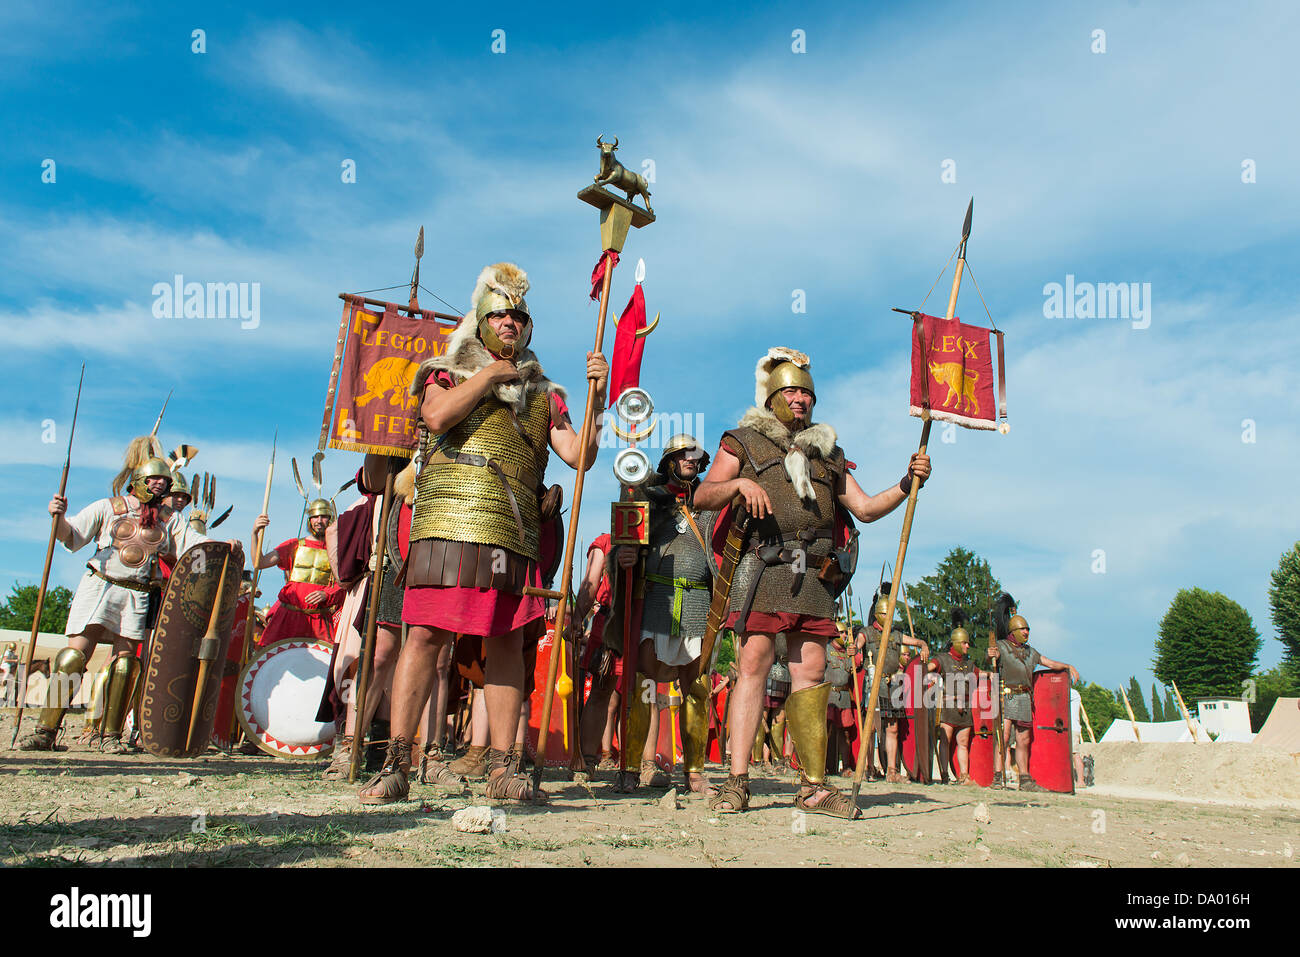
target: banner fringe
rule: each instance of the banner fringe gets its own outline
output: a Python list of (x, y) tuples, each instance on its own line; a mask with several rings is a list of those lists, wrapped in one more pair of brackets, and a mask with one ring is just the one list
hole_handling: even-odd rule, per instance
[(330, 439), (327, 444), (328, 448), (346, 451), (351, 451), (410, 459), (414, 454), (415, 450), (407, 448), (346, 442), (340, 440)]
[[(996, 431), (998, 427), (996, 420), (978, 419), (954, 413), (930, 409), (930, 419), (937, 421), (949, 422), (970, 429)], [(920, 418), (923, 410), (917, 406), (909, 406), (909, 415)]]

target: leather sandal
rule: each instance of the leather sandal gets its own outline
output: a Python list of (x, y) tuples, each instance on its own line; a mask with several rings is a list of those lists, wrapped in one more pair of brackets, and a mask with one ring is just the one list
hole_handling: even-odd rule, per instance
[(364, 805), (383, 805), (407, 800), (409, 796), (408, 770), (410, 761), (411, 747), (410, 743), (400, 736), (391, 738), (384, 763), (379, 772), (364, 784), (360, 790), (380, 789), (380, 794), (368, 795), (359, 793), (358, 800)]
[(104, 754), (117, 755), (130, 753), (131, 749), (123, 742), (121, 735), (103, 735), (99, 741), (99, 751)]
[(667, 788), (671, 786), (671, 778), (652, 760), (643, 760), (640, 765), (639, 774), (639, 782), (641, 786), (657, 788)]
[(723, 783), (709, 800), (708, 805), (709, 809), (717, 813), (739, 813), (748, 810), (750, 794), (749, 789), (749, 774), (729, 774), (727, 781)]
[[(796, 807), (808, 813), (813, 813), (851, 820), (855, 820), (861, 817), (861, 811), (850, 798), (831, 785), (825, 782), (817, 783), (810, 781), (801, 774), (800, 789), (795, 798)], [(816, 806), (806, 802), (818, 792), (823, 790), (829, 792)], [(810, 793), (804, 794), (803, 789), (809, 789)]]
[(34, 731), (22, 737), (19, 743), (19, 750), (26, 751), (50, 751), (55, 750), (55, 742), (58, 731), (38, 726)]
[(351, 762), (351, 752), (353, 741), (352, 736), (344, 736), (339, 739), (339, 745), (335, 748), (331, 763), (327, 767), (322, 774), (323, 780), (342, 780), (347, 778), (350, 772)]
[(466, 779), (452, 772), (444, 761), (440, 745), (430, 744), (423, 749), (420, 760), (419, 782), (423, 785), (430, 785), (445, 793), (461, 794), (468, 790)]
[(517, 801), (522, 803), (543, 804), (548, 800), (546, 793), (540, 790), (534, 791), (530, 777), (522, 772), (522, 755), (514, 748), (505, 752), (489, 748), (488, 757), (488, 780), (486, 796), (491, 799)]
[(596, 771), (619, 771), (619, 763), (614, 751), (600, 751), (596, 765)]

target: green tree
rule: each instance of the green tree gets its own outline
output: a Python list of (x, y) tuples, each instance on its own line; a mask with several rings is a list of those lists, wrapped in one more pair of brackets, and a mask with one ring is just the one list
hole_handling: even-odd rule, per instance
[(1249, 679), (1243, 692), (1248, 704), (1252, 731), (1258, 732), (1267, 719), (1279, 697), (1300, 697), (1300, 677), (1291, 669), (1282, 664), (1269, 670), (1255, 674)]
[(993, 575), (989, 563), (970, 551), (959, 546), (952, 549), (938, 565), (935, 573), (907, 586), (906, 593), (910, 604), (917, 637), (927, 642), (935, 652), (948, 647), (951, 630), (951, 610), (955, 605), (965, 610), (970, 619), (967, 629), (971, 637), (971, 654), (980, 667), (986, 666), (986, 652), (990, 626), (989, 613), (990, 603), (1003, 588)]
[[(24, 631), (31, 631), (39, 589), (36, 584), (22, 585), (15, 583), (6, 601), (0, 604), (0, 628)], [(65, 587), (57, 586), (47, 590), (41, 613), (40, 631), (48, 633), (63, 633), (66, 624), (73, 593)]]
[(1284, 646), (1284, 661), (1292, 673), (1300, 673), (1300, 541), (1290, 551), (1282, 555), (1277, 568), (1271, 574), (1271, 582), (1269, 590), (1269, 600), (1273, 623), (1279, 638)]
[(1173, 717), (1181, 716), (1181, 712), (1174, 697), (1171, 689), (1166, 688), (1164, 699), (1164, 712), (1166, 716), (1166, 720), (1172, 720)]
[(1142, 691), (1136, 677), (1132, 676), (1127, 691), (1129, 701), (1137, 721), (1144, 722), (1152, 721), (1144, 700)]
[[(1098, 740), (1102, 738), (1112, 722), (1118, 718), (1126, 718), (1123, 706), (1116, 695), (1109, 690), (1094, 683), (1085, 684), (1077, 684), (1073, 687), (1079, 692), (1082, 706)], [(1085, 741), (1089, 740), (1086, 727), (1080, 730)]]
[(1172, 720), (1172, 717), (1166, 714), (1162, 706), (1155, 684), (1153, 684), (1151, 689), (1152, 715), (1152, 721), (1161, 722), (1168, 720)]
[(1176, 683), (1186, 701), (1215, 696), (1235, 697), (1241, 693), (1244, 682), (1253, 672), (1262, 641), (1245, 608), (1220, 593), (1194, 588), (1179, 590), (1160, 624), (1153, 669), (1156, 677), (1165, 684)]
[(717, 640), (719, 647), (715, 669), (720, 673), (725, 675), (727, 669), (735, 660), (735, 650), (734, 633), (729, 630), (720, 633)]

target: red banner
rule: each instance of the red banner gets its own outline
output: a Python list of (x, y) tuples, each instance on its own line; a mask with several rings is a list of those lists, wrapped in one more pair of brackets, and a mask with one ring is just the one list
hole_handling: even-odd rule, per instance
[(990, 338), (993, 330), (922, 314), (920, 321), (914, 321), (910, 397), (910, 415), (920, 417), (924, 407), (929, 406), (931, 418), (975, 429), (992, 430), (997, 428), (995, 418), (998, 410), (994, 390), (994, 377)]
[(408, 393), (416, 372), (424, 360), (444, 354), (447, 338), (456, 326), (439, 322), (432, 312), (421, 310), (414, 316), (399, 312), (399, 305), (389, 303), (383, 312), (373, 311), (359, 299), (345, 300), (340, 335), (343, 357), (332, 373), (326, 406), (322, 440), (336, 449), (410, 457), (415, 450), (418, 401)]
[(638, 283), (623, 313), (619, 318), (612, 355), (609, 394), (611, 401), (616, 401), (626, 389), (638, 386), (640, 369), (644, 347), (644, 338), (638, 335), (646, 326), (646, 310), (642, 285)]

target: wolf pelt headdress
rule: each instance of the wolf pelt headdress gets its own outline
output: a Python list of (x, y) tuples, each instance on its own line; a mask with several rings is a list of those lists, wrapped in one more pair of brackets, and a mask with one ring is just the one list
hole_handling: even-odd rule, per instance
[(786, 451), (784, 466), (798, 497), (812, 502), (817, 497), (810, 478), (809, 458), (830, 458), (836, 444), (837, 436), (833, 427), (823, 423), (812, 424), (793, 434), (766, 405), (772, 392), (770, 380), (774, 371), (784, 363), (791, 363), (803, 371), (810, 387), (811, 383), (811, 360), (806, 354), (786, 347), (773, 347), (758, 361), (755, 372), (755, 404), (742, 418), (738, 426), (757, 431)]
[(449, 338), (443, 355), (426, 360), (420, 367), (412, 381), (410, 393), (418, 399), (422, 397), (429, 376), (438, 371), (445, 371), (462, 378), (468, 378), (496, 360), (481, 338), (480, 329), (485, 318), (490, 312), (516, 309), (530, 316), (520, 336), (514, 361), (519, 373), (519, 381), (499, 383), (493, 386), (493, 392), (499, 400), (512, 407), (517, 414), (523, 411), (532, 392), (551, 391), (564, 398), (566, 391), (546, 378), (536, 355), (527, 347), (531, 339), (533, 323), (524, 297), (530, 287), (527, 274), (514, 263), (491, 264), (481, 271), (472, 294), (469, 312), (461, 320)]

